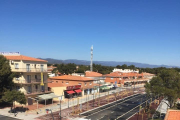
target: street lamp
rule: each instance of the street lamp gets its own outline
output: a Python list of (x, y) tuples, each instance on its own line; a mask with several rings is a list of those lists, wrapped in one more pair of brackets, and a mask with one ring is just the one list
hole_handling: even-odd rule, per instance
[(60, 114), (60, 120), (61, 120), (61, 102), (63, 95), (59, 97), (60, 104), (56, 104), (59, 105), (60, 105), (60, 111), (59, 116)]

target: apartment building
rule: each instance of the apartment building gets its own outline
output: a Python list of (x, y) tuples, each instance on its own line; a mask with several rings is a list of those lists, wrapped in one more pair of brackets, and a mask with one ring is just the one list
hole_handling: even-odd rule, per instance
[(31, 97), (37, 97), (35, 96), (42, 94), (49, 93), (52, 91), (48, 91), (48, 89), (47, 82), (48, 84), (47, 77), (47, 61), (39, 59), (26, 56), (18, 54), (3, 54), (9, 61), (9, 63), (11, 67), (11, 71), (15, 73), (15, 78), (14, 76), (13, 81), (15, 84), (15, 89), (22, 92), (26, 95), (26, 98)]
[(113, 72), (104, 76), (106, 76), (105, 82), (107, 83), (116, 84), (122, 85), (121, 86), (125, 84), (125, 83), (129, 84), (127, 83), (134, 84), (139, 84), (149, 82), (150, 78), (144, 78), (144, 77), (143, 73), (140, 74), (136, 72), (129, 72), (125, 73), (119, 72)]

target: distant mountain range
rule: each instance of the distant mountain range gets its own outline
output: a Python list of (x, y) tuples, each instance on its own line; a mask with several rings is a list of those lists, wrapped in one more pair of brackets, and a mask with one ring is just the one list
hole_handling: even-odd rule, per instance
[[(114, 66), (114, 67), (118, 65), (121, 65), (125, 64), (129, 66), (130, 65), (135, 65), (136, 67), (145, 68), (150, 68), (165, 67), (170, 68), (174, 67), (178, 67), (180, 66), (176, 66), (160, 65), (154, 65), (142, 63), (130, 62), (124, 62), (108, 61), (93, 61), (94, 64), (100, 64), (104, 66)], [(49, 58), (41, 58), (39, 59), (47, 60), (49, 64), (60, 64), (62, 63), (66, 64), (70, 63), (74, 63), (78, 65), (90, 65), (90, 61), (85, 60), (69, 59), (65, 60), (61, 60)]]

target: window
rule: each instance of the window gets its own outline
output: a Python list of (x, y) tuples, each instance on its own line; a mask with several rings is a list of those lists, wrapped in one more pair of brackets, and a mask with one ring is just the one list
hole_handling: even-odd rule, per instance
[(45, 65), (41, 65), (41, 72), (43, 72), (43, 66)]
[(28, 93), (31, 93), (31, 86), (28, 86)]
[(37, 80), (37, 75), (35, 75), (35, 79)]
[(15, 63), (15, 69), (19, 69), (19, 64), (17, 63)]
[(55, 82), (58, 83), (58, 81)]
[(35, 63), (34, 68), (36, 68), (36, 64)]
[(66, 82), (66, 84), (69, 84), (69, 82)]
[(113, 80), (112, 76), (111, 79)]
[(27, 72), (30, 72), (30, 64), (26, 64), (26, 68)]
[(27, 75), (27, 82), (30, 83), (31, 83), (31, 75)]
[(36, 91), (38, 89), (38, 85), (35, 85)]

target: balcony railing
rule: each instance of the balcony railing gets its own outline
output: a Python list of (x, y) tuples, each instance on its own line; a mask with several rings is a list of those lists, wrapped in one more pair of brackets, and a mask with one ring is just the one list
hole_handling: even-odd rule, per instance
[(48, 72), (47, 69), (37, 68), (12, 68), (10, 69), (14, 72)]
[[(14, 83), (25, 84), (30, 84), (35, 83), (33, 84), (38, 83), (38, 84), (41, 83), (41, 79), (28, 79), (28, 80), (17, 78), (19, 79), (15, 78), (13, 79)], [(47, 83), (51, 81), (45, 80), (42, 81), (45, 83)]]
[(48, 90), (48, 89), (41, 90), (43, 89), (34, 89), (36, 90), (32, 90), (28, 91), (28, 89), (26, 95), (33, 95), (46, 93), (50, 93), (53, 92)]

